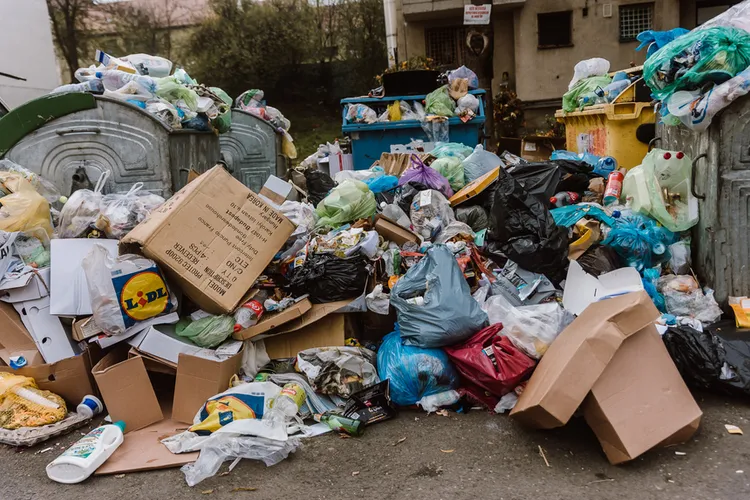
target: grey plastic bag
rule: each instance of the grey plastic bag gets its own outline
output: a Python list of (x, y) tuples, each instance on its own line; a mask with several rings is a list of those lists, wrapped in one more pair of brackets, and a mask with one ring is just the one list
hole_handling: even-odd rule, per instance
[(394, 286), (391, 293), (391, 304), (396, 308), (403, 344), (427, 348), (437, 348), (451, 345), (464, 341), (488, 324), (488, 317), (471, 295), (469, 287), (452, 253), (445, 245), (436, 244), (429, 249), (423, 259), (411, 268)]

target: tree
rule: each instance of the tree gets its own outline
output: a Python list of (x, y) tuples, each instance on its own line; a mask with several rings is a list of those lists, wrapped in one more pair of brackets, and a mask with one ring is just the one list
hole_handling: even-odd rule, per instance
[(70, 81), (74, 81), (74, 73), (79, 67), (79, 55), (82, 48), (81, 44), (82, 34), (85, 30), (87, 14), (92, 4), (92, 0), (46, 0), (51, 21), (53, 35), (56, 43), (65, 60), (69, 71)]

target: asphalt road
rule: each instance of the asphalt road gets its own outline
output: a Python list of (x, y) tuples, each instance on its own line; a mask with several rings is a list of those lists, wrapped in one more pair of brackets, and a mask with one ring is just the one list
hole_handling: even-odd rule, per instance
[[(0, 448), (1, 479), (0, 496), (1, 500), (42, 499), (153, 499), (166, 500), (192, 498), (215, 499), (348, 499), (355, 498), (427, 500), (454, 499), (532, 500), (549, 499), (616, 499), (620, 500), (677, 499), (737, 499), (750, 497), (750, 403), (702, 394), (695, 395), (705, 414), (700, 431), (688, 444), (652, 451), (622, 467), (609, 465), (592, 433), (580, 419), (558, 431), (527, 431), (506, 417), (475, 411), (465, 415), (451, 414), (447, 417), (404, 410), (396, 419), (371, 426), (362, 438), (343, 439), (330, 434), (306, 440), (305, 447), (280, 464), (267, 468), (261, 463), (244, 460), (228, 475), (213, 477), (193, 488), (187, 486), (179, 469), (92, 478), (80, 485), (68, 486), (48, 481), (43, 468), (61, 448), (81, 436), (78, 432), (31, 449)], [(738, 425), (749, 434), (743, 436), (727, 434), (724, 423)], [(538, 451), (540, 444), (546, 453), (548, 468)], [(55, 443), (55, 452), (37, 453)], [(255, 488), (255, 491), (231, 491), (237, 488)]]

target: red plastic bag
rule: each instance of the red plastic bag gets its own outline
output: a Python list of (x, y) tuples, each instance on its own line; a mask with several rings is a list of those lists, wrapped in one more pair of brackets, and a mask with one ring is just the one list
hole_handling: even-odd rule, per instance
[(497, 335), (502, 329), (502, 323), (497, 323), (481, 330), (464, 343), (444, 348), (446, 352), (462, 377), (495, 395), (500, 396), (504, 395), (512, 390), (532, 373), (536, 363), (524, 353), (514, 346), (509, 338)]

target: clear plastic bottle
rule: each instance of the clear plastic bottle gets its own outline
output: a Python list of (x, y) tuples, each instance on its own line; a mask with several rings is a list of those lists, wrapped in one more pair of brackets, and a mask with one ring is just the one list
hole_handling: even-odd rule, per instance
[(568, 191), (566, 192), (560, 192), (556, 194), (550, 198), (550, 203), (556, 207), (561, 207), (570, 205), (578, 203), (580, 197), (578, 193)]
[(135, 82), (143, 93), (155, 94), (157, 88), (157, 84), (153, 78), (125, 72), (117, 70), (104, 70), (96, 73), (97, 78), (101, 79), (105, 89), (111, 91), (116, 91), (120, 89), (130, 82)]
[(105, 89), (103, 82), (99, 79), (92, 79), (85, 82), (63, 85), (54, 89), (51, 93), (53, 94), (69, 92), (87, 92), (99, 94), (103, 93)]
[(267, 420), (273, 424), (278, 423), (285, 424), (295, 416), (306, 399), (306, 394), (304, 389), (297, 383), (290, 382), (284, 385), (280, 393), (273, 401), (270, 410), (263, 415), (263, 420)]

